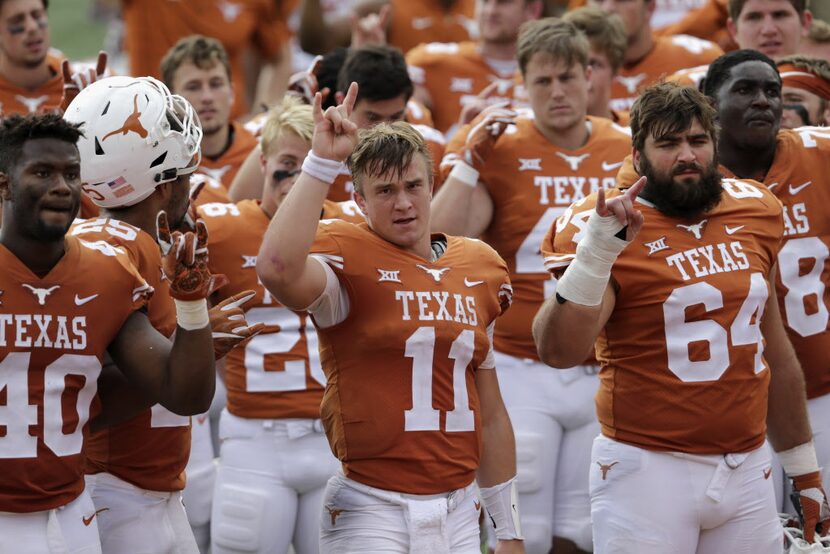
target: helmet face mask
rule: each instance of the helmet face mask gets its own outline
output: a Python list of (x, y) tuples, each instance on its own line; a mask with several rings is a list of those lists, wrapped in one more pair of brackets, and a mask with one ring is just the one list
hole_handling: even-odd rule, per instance
[(79, 141), (78, 146), (81, 156), (81, 174), (84, 192), (100, 207), (111, 208), (131, 206), (150, 196), (158, 185), (195, 171), (201, 161), (200, 150), (202, 131), (198, 117), (191, 105), (181, 96), (171, 94), (164, 84), (153, 78), (111, 77), (97, 81), (81, 91), (66, 110), (65, 118), (70, 121), (83, 124), (84, 135)]

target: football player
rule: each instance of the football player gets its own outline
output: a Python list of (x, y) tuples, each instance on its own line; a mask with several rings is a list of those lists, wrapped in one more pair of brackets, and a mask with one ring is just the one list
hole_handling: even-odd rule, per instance
[(623, 65), (615, 78), (612, 90), (610, 106), (612, 110), (620, 112), (629, 110), (641, 89), (681, 69), (707, 64), (723, 53), (719, 46), (711, 42), (686, 35), (668, 36), (656, 36), (649, 21), (656, 7), (655, 0), (589, 0), (587, 4), (597, 6), (607, 13), (617, 14), (623, 20), (628, 38), (628, 46)]
[(592, 358), (580, 361), (580, 366), (552, 376), (548, 367), (539, 361), (531, 333), (532, 319), (546, 297), (552, 295), (555, 286), (538, 255), (538, 245), (551, 223), (576, 201), (601, 188), (614, 187), (617, 170), (632, 147), (629, 132), (606, 119), (587, 116), (590, 76), (588, 39), (572, 24), (561, 20), (543, 19), (526, 23), (519, 34), (518, 49), (519, 62), (532, 110), (515, 116), (502, 109), (489, 110), (453, 138), (444, 165), (454, 164), (444, 185), (432, 203), (433, 230), (483, 239), (507, 261), (514, 290), (514, 306), (496, 325), (494, 346), (499, 380), (510, 415), (519, 453), (518, 486), (523, 508), (523, 527), (528, 553), (547, 554), (555, 535), (558, 549), (572, 548), (591, 549), (590, 517), (586, 466), (592, 442), (599, 430), (590, 402), (598, 387), (596, 361)]
[(728, 0), (728, 13), (727, 28), (734, 41), (743, 49), (754, 49), (774, 59), (799, 53), (801, 42), (808, 36), (813, 17), (807, 6), (807, 0)]
[(491, 83), (498, 83), (497, 93), (489, 97), (490, 104), (515, 98), (522, 99), (516, 63), (516, 41), (521, 23), (540, 17), (543, 7), (541, 0), (481, 0), (476, 3), (476, 19), (479, 30), (479, 40), (453, 43), (434, 42), (420, 45), (408, 52), (406, 58), (412, 79), (416, 86), (415, 97), (432, 111), (436, 129), (449, 136), (453, 134), (465, 104), (475, 100), (476, 96)]
[[(707, 98), (693, 88), (668, 83), (646, 88), (632, 109), (633, 161), (636, 173), (619, 178), (620, 187), (606, 194), (603, 190), (574, 205), (553, 224), (542, 246), (546, 267), (560, 275), (556, 296), (547, 300), (534, 321), (534, 337), (542, 359), (557, 368), (580, 362), (595, 346), (602, 368), (596, 402), (602, 433), (594, 442), (590, 468), (591, 510), (595, 552), (682, 553), (719, 553), (746, 549), (773, 554), (781, 551), (781, 532), (771, 480), (771, 454), (764, 441), (767, 436), (794, 480), (804, 515), (805, 537), (811, 542), (817, 526), (826, 533), (830, 519), (806, 411), (801, 370), (783, 326), (776, 295), (776, 263), (786, 221), (780, 202), (760, 182), (720, 177), (716, 152), (726, 153), (723, 142), (718, 143), (716, 117), (726, 132), (746, 132), (753, 141), (772, 126), (766, 94), (777, 95), (778, 80), (759, 87), (734, 76), (719, 89), (738, 91), (728, 111), (715, 112)], [(759, 106), (747, 110), (744, 99)]]
[[(318, 331), (322, 364), (327, 381), (320, 413), (331, 447), (342, 463), (342, 472), (328, 480), (321, 523), (321, 552), (392, 552), (479, 553), (479, 509), (482, 500), (497, 528), (498, 552), (523, 552), (515, 480), (515, 447), (509, 419), (502, 403), (495, 372), (490, 338), (495, 319), (508, 307), (512, 293), (505, 264), (492, 249), (479, 241), (430, 233), (431, 163), (423, 137), (407, 123), (380, 124), (357, 137), (358, 127), (350, 118), (358, 93), (353, 82), (342, 104), (322, 112), (320, 94), (315, 95), (313, 148), (304, 161), (300, 176), (271, 222), (257, 257), (257, 272), (267, 289), (286, 307), (310, 312)], [(359, 225), (335, 220), (317, 222), (326, 197), (346, 157), (356, 184), (355, 198), (367, 221)]]
[[(141, 275), (156, 291), (148, 306), (148, 315), (154, 327), (166, 337), (175, 332), (175, 307), (164, 272), (156, 238), (157, 215), (161, 210), (174, 228), (180, 227), (189, 207), (190, 176), (198, 165), (201, 128), (191, 106), (182, 97), (172, 95), (163, 84), (151, 78), (137, 79), (118, 77), (97, 81), (83, 90), (70, 104), (65, 116), (69, 121), (86, 122), (86, 135), (79, 142), (84, 190), (101, 209), (100, 217), (76, 223), (70, 234), (88, 241), (104, 241), (127, 252)], [(103, 552), (167, 551), (177, 548), (189, 552), (197, 551), (183, 509), (181, 492), (185, 484), (185, 468), (190, 454), (191, 418), (176, 415), (157, 404), (126, 420), (91, 435), (87, 452), (90, 490), (96, 507), (106, 509), (99, 518)], [(243, 322), (235, 322), (239, 342), (251, 334)], [(133, 525), (135, 510), (143, 512), (142, 526)], [(142, 139), (141, 132), (157, 137), (152, 143)], [(231, 348), (224, 340), (223, 348)], [(225, 353), (216, 353), (217, 360)]]
[(800, 55), (796, 55), (778, 59), (777, 64), (782, 80), (782, 99), (786, 109), (796, 106), (803, 108), (806, 118), (802, 125), (790, 124), (782, 119), (782, 126), (786, 128), (793, 128), (803, 126), (825, 126), (830, 125), (830, 72), (830, 61), (822, 59), (811, 58)]
[[(245, 200), (235, 204), (210, 203), (200, 207), (199, 212), (207, 224), (211, 239), (210, 267), (229, 276), (231, 283), (216, 292), (213, 301), (221, 301), (245, 289), (255, 289), (256, 295), (246, 307), (248, 319), (267, 325), (266, 331), (243, 348), (230, 353), (224, 366), (229, 401), (220, 418), (221, 446), (211, 521), (211, 551), (215, 554), (251, 551), (284, 554), (292, 543), (297, 554), (318, 553), (320, 514), (325, 483), (338, 469), (338, 460), (332, 456), (320, 423), (320, 408), (325, 380), (320, 362), (316, 333), (308, 315), (281, 306), (258, 280), (255, 269), (260, 244), (270, 221), (295, 181), (310, 146), (314, 125), (310, 106), (288, 96), (281, 105), (270, 110), (261, 134), (261, 168), (265, 182), (261, 201)], [(235, 508), (241, 504), (258, 506), (256, 517)], [(336, 217), (334, 202), (326, 201), (324, 217)]]
[[(108, 354), (122, 374), (150, 404), (157, 401), (174, 414), (185, 416), (205, 410), (214, 392), (214, 366), (206, 298), (215, 280), (206, 267), (205, 236), (165, 232), (166, 224), (160, 227), (160, 237), (166, 241), (163, 264), (175, 302), (176, 334), (172, 341), (156, 330), (144, 309), (153, 290), (136, 271), (124, 251), (102, 241), (89, 241), (65, 235), (79, 206), (81, 192), (80, 157), (76, 143), (82, 131), (56, 115), (6, 118), (0, 125), (0, 181), (4, 213), (0, 238), (2, 304), (0, 310), (3, 332), (0, 339), (0, 370), (4, 391), (2, 454), (3, 495), (0, 501), (0, 551), (28, 553), (60, 552), (101, 552), (96, 515), (102, 513), (84, 489), (85, 448), (89, 417), (99, 410), (94, 400), (100, 378), (114, 367), (101, 368)], [(122, 185), (105, 182), (90, 185), (115, 190)]]
[[(340, 71), (336, 90), (330, 94), (341, 102), (351, 82), (357, 82), (360, 88), (352, 119), (361, 129), (366, 129), (383, 122), (409, 120), (412, 114), (409, 101), (413, 93), (413, 84), (407, 72), (406, 64), (402, 54), (395, 48), (373, 45), (349, 51)], [(262, 191), (262, 180), (249, 158), (231, 189), (231, 198), (259, 198)], [(441, 133), (425, 125), (414, 125), (426, 140), (435, 164), (433, 170), (437, 173), (439, 163), (444, 151), (445, 142)], [(337, 203), (351, 200), (354, 188), (351, 175), (345, 166), (330, 190), (328, 199)]]
[(585, 34), (590, 43), (589, 64), (591, 68), (588, 106), (586, 111), (589, 115), (611, 119), (618, 124), (627, 125), (628, 113), (612, 111), (610, 107), (611, 92), (614, 80), (622, 66), (627, 46), (627, 39), (624, 25), (619, 17), (609, 15), (594, 7), (586, 7), (567, 12), (562, 18), (572, 23)]
[[(809, 127), (793, 130), (779, 130), (782, 111), (782, 81), (772, 60), (755, 51), (740, 51), (726, 55), (711, 65), (704, 84), (704, 92), (714, 101), (722, 127), (719, 136), (719, 154), (722, 174), (730, 177), (751, 178), (762, 182), (784, 204), (784, 239), (778, 258), (777, 294), (784, 323), (804, 372), (809, 414), (818, 459), (817, 467), (830, 467), (830, 365), (825, 354), (830, 337), (827, 300), (822, 292), (830, 282), (825, 253), (830, 245), (830, 220), (824, 214), (826, 204), (830, 199), (819, 178), (830, 170), (830, 133), (821, 128)], [(789, 476), (794, 474), (787, 468), (787, 457), (778, 454)], [(830, 480), (824, 475), (824, 488), (830, 487)]]
[(202, 160), (197, 171), (206, 174), (223, 185), (218, 189), (206, 184), (197, 198), (197, 203), (228, 202), (227, 190), (240, 167), (256, 144), (256, 139), (238, 121), (230, 121), (230, 113), (234, 98), (231, 86), (231, 72), (229, 59), (223, 45), (215, 39), (198, 35), (192, 35), (181, 39), (169, 50), (161, 62), (162, 79), (172, 92), (185, 98), (194, 108), (202, 125), (203, 133), (201, 144)]

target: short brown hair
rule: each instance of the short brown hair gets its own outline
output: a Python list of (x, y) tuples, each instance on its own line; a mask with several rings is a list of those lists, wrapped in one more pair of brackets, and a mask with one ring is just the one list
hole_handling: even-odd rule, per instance
[(229, 59), (226, 50), (218, 40), (200, 35), (191, 35), (181, 39), (166, 53), (161, 62), (161, 69), (162, 79), (167, 86), (172, 89), (176, 71), (185, 63), (189, 62), (201, 69), (211, 69), (217, 64), (222, 64), (227, 72), (228, 79), (231, 80), (231, 71)]
[(401, 176), (412, 162), (415, 155), (421, 155), (426, 165), (430, 186), (433, 181), (431, 155), (422, 136), (416, 129), (406, 122), (396, 122), (389, 124), (382, 123), (360, 132), (358, 143), (346, 162), (351, 173), (355, 191), (363, 195), (362, 181), (366, 175), (384, 175), (391, 172), (396, 176)]
[(540, 52), (548, 54), (570, 66), (576, 63), (587, 68), (590, 45), (587, 38), (573, 23), (555, 18), (544, 18), (526, 22), (521, 26), (517, 43), (517, 55), (520, 68), (524, 75), (528, 64), (533, 55)]
[[(728, 10), (729, 16), (736, 22), (740, 15), (747, 1), (748, 0), (728, 0)], [(788, 0), (800, 17), (804, 14), (805, 10), (809, 8), (809, 0)]]
[(716, 111), (705, 96), (695, 88), (668, 82), (663, 82), (648, 87), (642, 91), (632, 107), (630, 125), (634, 149), (642, 152), (647, 138), (651, 136), (657, 139), (669, 135), (686, 131), (696, 119), (717, 146)]
[(602, 51), (608, 59), (614, 72), (617, 72), (624, 62), (624, 58), (628, 43), (625, 27), (621, 19), (616, 14), (607, 14), (595, 7), (584, 7), (567, 12), (562, 19), (573, 24), (586, 35), (591, 47)]
[(814, 19), (811, 25), (808, 35), (808, 39), (817, 43), (830, 43), (830, 24), (822, 20)]

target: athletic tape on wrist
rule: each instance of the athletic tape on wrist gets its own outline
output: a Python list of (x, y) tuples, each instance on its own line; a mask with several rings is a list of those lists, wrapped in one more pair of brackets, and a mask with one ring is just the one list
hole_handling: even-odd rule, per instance
[(206, 300), (204, 299), (189, 301), (174, 299), (178, 326), (186, 330), (192, 330), (201, 329), (209, 326), (210, 322)]
[(819, 469), (814, 442), (812, 441), (802, 444), (787, 450), (776, 453), (786, 473), (791, 477), (799, 476), (818, 471)]
[(313, 151), (309, 151), (302, 165), (302, 171), (315, 178), (330, 185), (334, 183), (337, 177), (342, 171), (344, 164), (340, 161), (327, 159), (316, 155)]
[(590, 306), (600, 305), (611, 274), (611, 269), (618, 256), (629, 243), (614, 236), (624, 227), (614, 215), (602, 217), (595, 210), (589, 217), (585, 236), (576, 247), (576, 255), (557, 284), (556, 291), (561, 297), (573, 303)]
[(488, 488), (480, 488), (480, 495), (483, 503), (495, 527), (496, 538), (500, 540), (523, 540), (520, 522), (516, 476), (505, 482)]
[(454, 178), (466, 185), (474, 188), (478, 183), (479, 173), (480, 172), (462, 160), (457, 160), (454, 165), (448, 176), (450, 178)]

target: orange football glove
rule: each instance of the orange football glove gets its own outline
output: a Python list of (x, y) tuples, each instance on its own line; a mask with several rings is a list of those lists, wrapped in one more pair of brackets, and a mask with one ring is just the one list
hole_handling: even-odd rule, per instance
[(463, 160), (477, 171), (481, 171), (485, 162), (499, 138), (509, 125), (513, 123), (516, 112), (507, 108), (505, 104), (498, 104), (486, 109), (472, 122), (461, 156)]
[(85, 71), (81, 71), (73, 74), (68, 60), (64, 59), (61, 65), (61, 69), (63, 77), (63, 93), (60, 105), (61, 112), (65, 112), (72, 101), (81, 91), (92, 83), (104, 76), (107, 64), (107, 54), (104, 50), (99, 52), (95, 69), (90, 68)]
[(812, 545), (817, 531), (820, 536), (825, 536), (830, 530), (830, 508), (822, 483), (820, 470), (806, 474), (793, 477), (793, 485), (801, 505), (802, 526), (804, 539)]
[(256, 293), (252, 290), (244, 291), (226, 299), (209, 310), (210, 324), (212, 331), (215, 359), (219, 360), (229, 353), (232, 349), (243, 346), (262, 330), (266, 324), (260, 322), (250, 327), (245, 319), (244, 311), (239, 307), (254, 297)]
[(170, 283), (170, 294), (175, 299), (187, 301), (205, 299), (215, 290), (228, 283), (228, 279), (223, 275), (212, 275), (207, 267), (208, 255), (207, 247), (208, 239), (207, 228), (202, 220), (197, 220), (195, 232), (182, 233), (177, 231), (171, 233), (166, 213), (162, 210), (157, 217), (157, 239), (162, 253), (162, 271)]

